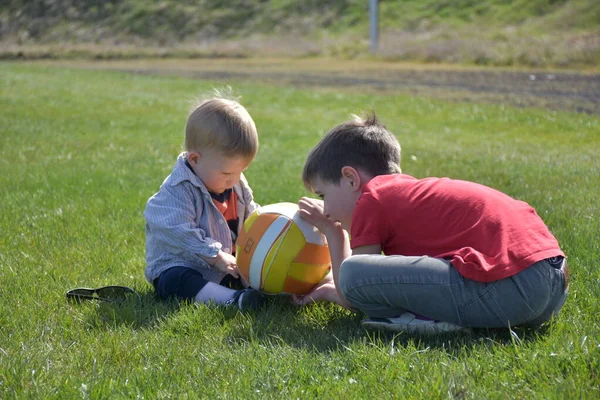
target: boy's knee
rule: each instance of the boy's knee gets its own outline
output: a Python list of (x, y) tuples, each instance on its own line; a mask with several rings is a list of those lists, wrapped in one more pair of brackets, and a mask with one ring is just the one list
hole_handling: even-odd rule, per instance
[(355, 286), (355, 282), (361, 276), (361, 272), (364, 269), (368, 255), (357, 255), (349, 257), (343, 261), (340, 267), (339, 281), (340, 289), (343, 295), (346, 295), (351, 288)]

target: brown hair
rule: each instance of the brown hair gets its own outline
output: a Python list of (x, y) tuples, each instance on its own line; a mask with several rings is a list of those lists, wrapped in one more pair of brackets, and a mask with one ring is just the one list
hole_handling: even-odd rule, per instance
[(373, 176), (389, 174), (400, 173), (401, 148), (399, 142), (387, 128), (377, 120), (375, 113), (371, 113), (364, 119), (356, 116), (351, 120), (336, 126), (328, 132), (310, 152), (304, 166), (302, 178), (305, 185), (308, 189), (312, 189), (311, 180), (318, 178), (328, 183), (338, 183), (342, 176), (341, 171), (342, 167), (349, 166), (360, 169)]
[(221, 93), (216, 91), (218, 96), (198, 102), (193, 108), (189, 115), (185, 130), (185, 150), (190, 151), (197, 151), (208, 148), (217, 150), (226, 156), (239, 156), (251, 158), (255, 157), (259, 147), (257, 130), (253, 120), (247, 111), (237, 100), (221, 97)]

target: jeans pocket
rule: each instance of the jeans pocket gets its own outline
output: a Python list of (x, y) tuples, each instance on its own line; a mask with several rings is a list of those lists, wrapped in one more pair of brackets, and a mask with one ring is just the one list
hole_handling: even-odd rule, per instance
[(547, 284), (540, 284), (549, 280), (535, 268), (528, 268), (517, 275), (487, 284), (480, 283), (481, 289), (467, 302), (460, 307), (460, 314), (464, 326), (475, 327), (484, 327), (495, 328), (521, 325), (531, 320), (541, 313), (547, 305), (549, 300), (549, 288)]
[(496, 282), (488, 283), (474, 282), (470, 282), (465, 286), (470, 287), (470, 290), (477, 289), (469, 300), (463, 304), (459, 306), (459, 313), (461, 321), (461, 325), (467, 327), (489, 327), (489, 328), (506, 326), (506, 315), (500, 306), (496, 302), (495, 288)]

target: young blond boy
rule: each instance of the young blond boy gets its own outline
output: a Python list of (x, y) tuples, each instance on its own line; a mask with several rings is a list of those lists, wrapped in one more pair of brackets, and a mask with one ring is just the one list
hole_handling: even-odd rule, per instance
[(533, 208), (494, 189), (471, 182), (442, 178), (416, 179), (400, 172), (400, 146), (397, 139), (373, 116), (366, 120), (356, 119), (339, 125), (329, 131), (310, 153), (304, 166), (303, 180), (322, 200), (304, 198), (300, 200), (301, 216), (321, 230), (327, 238), (332, 258), (332, 273), (310, 295), (294, 298), (300, 305), (319, 300), (328, 300), (368, 314), (362, 326), (423, 334), (459, 331), (472, 327), (505, 327), (521, 325), (537, 326), (546, 321), (562, 307), (567, 295), (568, 275), (564, 255), (555, 239)]
[(200, 102), (189, 114), (185, 130), (185, 151), (178, 156), (174, 169), (165, 180), (157, 193), (148, 200), (144, 214), (146, 221), (146, 278), (154, 286), (158, 296), (162, 298), (175, 297), (179, 299), (202, 303), (213, 302), (217, 304), (234, 305), (240, 309), (257, 308), (261, 302), (261, 294), (252, 288), (244, 289), (240, 282), (234, 252), (236, 239), (245, 220), (259, 206), (254, 202), (252, 192), (243, 174), (255, 157), (259, 148), (258, 136), (254, 121), (244, 107), (235, 100), (222, 97), (216, 97)]

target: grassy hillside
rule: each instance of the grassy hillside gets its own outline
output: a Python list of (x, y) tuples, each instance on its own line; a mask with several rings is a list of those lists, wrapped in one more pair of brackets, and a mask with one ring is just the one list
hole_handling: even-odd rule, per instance
[[(133, 53), (142, 46), (148, 48), (163, 48), (163, 55), (173, 55), (178, 51), (189, 55), (218, 54), (249, 56), (260, 54), (271, 54), (299, 56), (326, 55), (356, 57), (368, 54), (368, 0), (310, 0), (299, 2), (291, 0), (184, 0), (145, 1), (141, 0), (14, 0), (0, 4), (0, 33), (5, 53), (12, 46), (46, 46), (60, 44), (81, 49), (84, 44), (98, 47), (133, 46), (129, 51)], [(594, 65), (600, 60), (600, 2), (592, 0), (380, 0), (380, 22), (381, 38), (378, 56), (387, 58), (502, 65), (547, 65), (562, 66), (583, 64)]]

